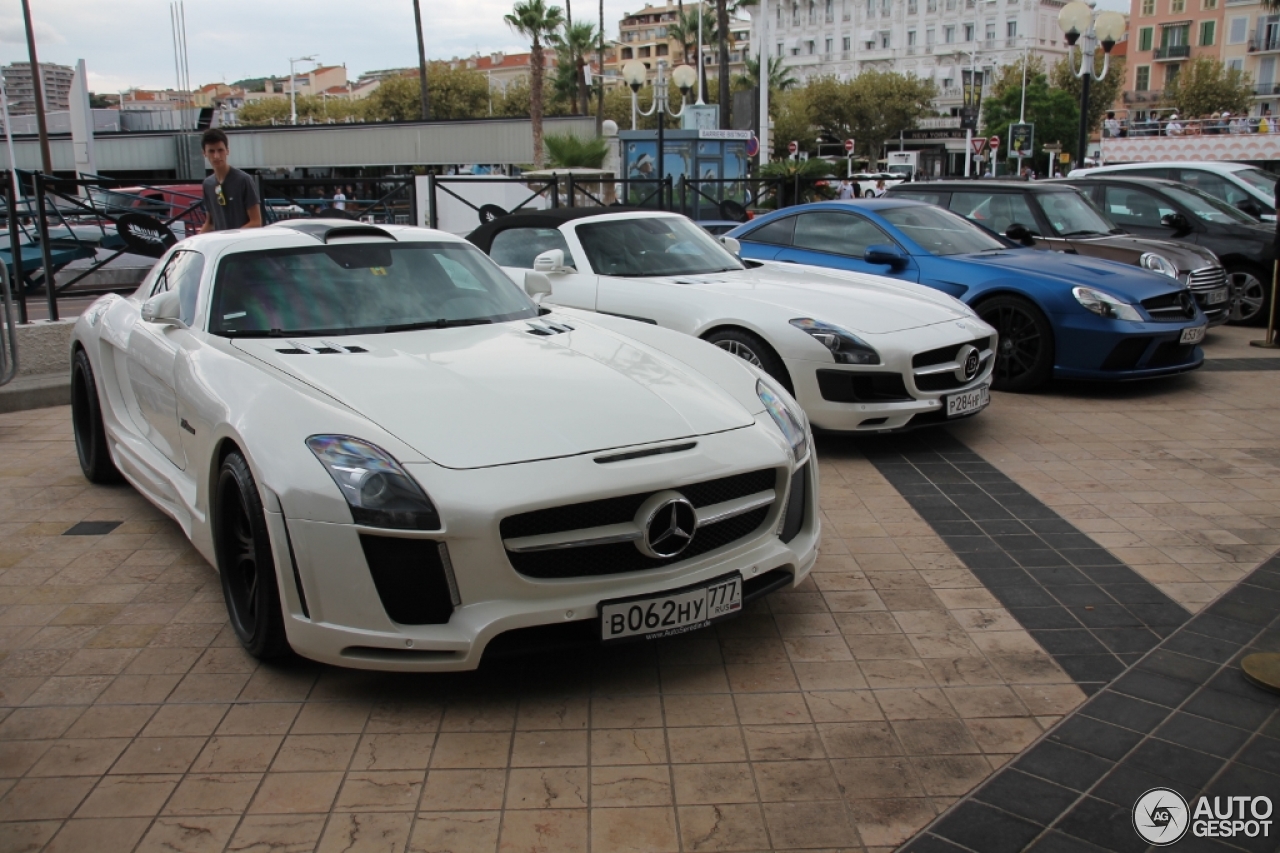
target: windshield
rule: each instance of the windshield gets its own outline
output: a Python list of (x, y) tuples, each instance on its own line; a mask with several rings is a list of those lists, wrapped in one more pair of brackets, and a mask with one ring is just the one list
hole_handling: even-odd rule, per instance
[(1079, 192), (1057, 192), (1038, 195), (1043, 210), (1053, 230), (1061, 237), (1104, 235), (1118, 230), (1116, 224)]
[(1186, 187), (1168, 185), (1161, 188), (1169, 197), (1186, 207), (1198, 218), (1209, 222), (1229, 224), (1236, 223), (1259, 225), (1258, 220), (1214, 197), (1197, 189)]
[(984, 229), (953, 213), (940, 209), (921, 205), (895, 208), (878, 211), (883, 218), (901, 231), (929, 253), (936, 256), (957, 255), (1008, 248), (1005, 244)]
[(677, 217), (639, 217), (582, 224), (577, 227), (577, 234), (593, 270), (600, 275), (635, 277), (702, 274), (744, 269), (742, 264), (713, 238), (691, 221)]
[(245, 337), (331, 335), (401, 331), (408, 329), (468, 325), (536, 317), (539, 311), (531, 299), (479, 250), (468, 244), (448, 242), (345, 243), (341, 244), (238, 253), (225, 257), (220, 263), (211, 304), (209, 330), (213, 334)]
[(1244, 181), (1251, 186), (1261, 191), (1269, 198), (1274, 198), (1276, 191), (1276, 184), (1280, 176), (1259, 168), (1252, 167), (1232, 172), (1232, 175)]

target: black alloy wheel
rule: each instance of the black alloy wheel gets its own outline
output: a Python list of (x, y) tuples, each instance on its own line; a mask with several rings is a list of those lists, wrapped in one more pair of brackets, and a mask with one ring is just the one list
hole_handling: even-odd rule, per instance
[(220, 467), (215, 490), (214, 533), (218, 567), (230, 622), (244, 648), (255, 658), (268, 659), (286, 654), (290, 649), (285, 633), (275, 567), (261, 499), (252, 474), (243, 456), (237, 451), (226, 456)]
[(72, 424), (78, 459), (84, 475), (90, 482), (97, 484), (108, 484), (121, 482), (122, 476), (111, 459), (103, 421), (101, 407), (93, 369), (87, 353), (82, 349), (77, 349), (73, 357), (71, 382)]
[(981, 319), (997, 329), (999, 337), (993, 379), (993, 389), (1012, 392), (1026, 392), (1043, 385), (1051, 376), (1054, 357), (1054, 344), (1052, 328), (1043, 313), (1028, 300), (1013, 295), (1005, 295), (988, 299), (975, 307)]
[(704, 340), (744, 360), (761, 369), (784, 386), (788, 392), (794, 394), (793, 386), (786, 368), (781, 359), (766, 342), (750, 332), (738, 329), (722, 329), (706, 336)]

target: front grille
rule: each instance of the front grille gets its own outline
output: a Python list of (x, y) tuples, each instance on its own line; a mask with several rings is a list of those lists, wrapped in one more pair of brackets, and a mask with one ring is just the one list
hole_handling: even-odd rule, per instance
[(784, 543), (789, 543), (798, 535), (803, 525), (807, 505), (808, 479), (809, 463), (794, 471), (791, 478), (789, 495), (785, 509), (785, 519), (780, 537)]
[[(974, 381), (973, 379), (961, 379), (956, 377), (954, 373), (949, 372), (945, 373), (920, 375), (915, 377), (915, 383), (918, 390), (930, 392), (944, 391), (957, 389), (967, 385)], [(985, 370), (990, 357), (981, 360), (979, 369), (974, 379)]]
[(1209, 291), (1216, 290), (1226, 285), (1227, 281), (1226, 270), (1222, 267), (1207, 267), (1191, 271), (1189, 278), (1189, 287), (1194, 291)]
[(443, 544), (433, 540), (380, 536), (361, 533), (359, 538), (374, 584), (387, 615), (395, 622), (406, 625), (447, 624), (453, 611), (453, 602), (441, 552)]
[(981, 351), (989, 349), (991, 341), (990, 336), (963, 343), (951, 345), (916, 354), (912, 360), (912, 367), (917, 368), (950, 362), (955, 360), (957, 354), (961, 347), (971, 345)]
[(1135, 368), (1147, 349), (1153, 338), (1138, 336), (1124, 339), (1114, 347), (1101, 366), (1102, 370), (1131, 370)]
[[(739, 516), (698, 529), (690, 546), (673, 558), (662, 559), (645, 556), (630, 542), (543, 551), (521, 552), (507, 551), (508, 557), (516, 571), (525, 576), (537, 578), (573, 578), (647, 570), (689, 559), (731, 543), (752, 533), (764, 523), (771, 507), (765, 506)], [(508, 517), (499, 524), (503, 540), (631, 522), (641, 506), (654, 492), (636, 494), (533, 511)], [(674, 487), (698, 509), (777, 488), (778, 482), (776, 469), (762, 469), (718, 479)]]
[(817, 376), (820, 392), (824, 400), (843, 403), (890, 402), (911, 401), (901, 375), (897, 373), (858, 372), (824, 369), (818, 369)]
[(1180, 291), (1143, 300), (1142, 304), (1155, 322), (1182, 322), (1195, 316), (1195, 302), (1191, 294), (1185, 291)]

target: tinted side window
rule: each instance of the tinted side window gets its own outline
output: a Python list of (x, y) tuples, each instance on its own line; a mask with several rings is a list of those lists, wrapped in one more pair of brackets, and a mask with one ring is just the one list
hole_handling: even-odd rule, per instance
[(572, 263), (572, 256), (566, 241), (559, 230), (550, 228), (512, 228), (498, 233), (493, 239), (489, 253), (492, 259), (501, 266), (532, 269), (537, 255), (549, 250), (560, 249), (565, 253), (566, 263)]
[(864, 255), (868, 246), (876, 244), (887, 244), (894, 245), (894, 241), (874, 224), (859, 216), (837, 212), (815, 212), (800, 215), (797, 219), (793, 243), (796, 248), (825, 252), (860, 258)]
[(744, 241), (762, 243), (773, 245), (791, 246), (797, 217), (789, 216), (774, 221), (744, 235)]
[(180, 303), (180, 320), (189, 327), (193, 321), (198, 297), (200, 279), (203, 271), (204, 263), (204, 256), (194, 251), (178, 251), (171, 257), (152, 287), (151, 297), (177, 288), (179, 293)]
[(897, 198), (903, 198), (941, 206), (945, 206), (944, 194), (939, 192), (919, 191), (913, 190), (911, 191), (894, 191), (889, 193), (890, 197)]
[(1223, 201), (1234, 206), (1251, 198), (1246, 192), (1219, 175), (1206, 171), (1194, 169), (1180, 169), (1182, 182), (1191, 187), (1198, 189)]
[(955, 192), (949, 205), (952, 211), (998, 234), (1004, 234), (1010, 225), (1016, 223), (1024, 226), (1033, 234), (1039, 234), (1037, 223), (1024, 195), (1012, 193)]
[(1171, 206), (1152, 194), (1139, 190), (1124, 187), (1106, 186), (1103, 191), (1104, 209), (1120, 227), (1129, 226), (1156, 228), (1161, 226), (1161, 218), (1164, 214), (1175, 212)]
[(1149, 178), (1159, 178), (1163, 179), (1176, 178), (1171, 168), (1157, 168), (1135, 167), (1116, 171), (1131, 175), (1134, 177)]

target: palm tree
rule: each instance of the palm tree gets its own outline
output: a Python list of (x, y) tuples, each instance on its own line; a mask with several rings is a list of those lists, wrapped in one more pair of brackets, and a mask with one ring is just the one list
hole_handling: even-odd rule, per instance
[(531, 97), (530, 110), (532, 129), (535, 167), (540, 168), (544, 165), (543, 136), (543, 114), (544, 42), (560, 28), (564, 21), (560, 8), (556, 6), (547, 6), (545, 0), (524, 0), (516, 3), (511, 13), (503, 18), (512, 29), (530, 40), (531, 44), (530, 69)]
[[(697, 43), (699, 19), (702, 15), (701, 3), (697, 10), (689, 13), (681, 12), (676, 22), (668, 26), (668, 38), (678, 41), (681, 46), (681, 61), (686, 64), (689, 62), (689, 48)], [(704, 21), (704, 28), (706, 28), (709, 22)]]
[(731, 125), (729, 112), (730, 104), (729, 51), (729, 23), (728, 0), (716, 0), (716, 38), (718, 46), (719, 64), (719, 92), (718, 101), (720, 105), (719, 115), (721, 129), (729, 129)]
[[(782, 56), (769, 58), (769, 87), (771, 92), (788, 90), (796, 86), (798, 82), (784, 66)], [(754, 87), (759, 84), (760, 74), (760, 63), (758, 59), (745, 58), (746, 73), (738, 76), (735, 82), (748, 87)]]
[(596, 44), (596, 28), (591, 22), (581, 21), (574, 24), (565, 23), (561, 30), (549, 36), (549, 40), (556, 48), (563, 58), (570, 62), (573, 70), (576, 95), (574, 112), (586, 115), (589, 109), (589, 94), (586, 83), (585, 67), (587, 63), (587, 56)]
[(604, 80), (605, 42), (604, 0), (599, 1), (599, 19), (597, 52), (598, 64), (598, 98), (597, 103), (596, 126), (597, 135), (602, 135), (603, 131), (604, 109), (604, 91), (605, 87)]

